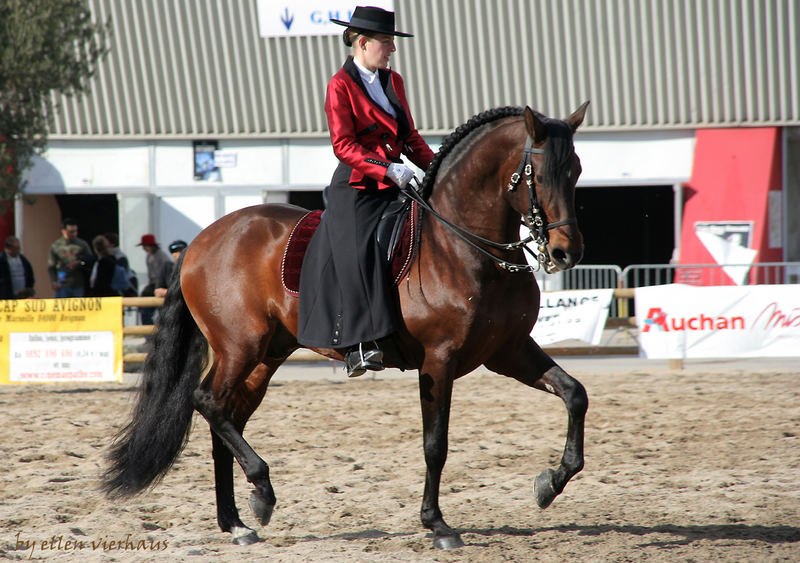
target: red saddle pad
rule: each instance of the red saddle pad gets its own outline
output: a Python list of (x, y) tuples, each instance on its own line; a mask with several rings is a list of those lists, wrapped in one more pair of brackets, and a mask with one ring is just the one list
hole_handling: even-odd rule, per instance
[[(302, 217), (295, 226), (290, 235), (285, 249), (281, 266), (281, 276), (283, 287), (287, 292), (295, 297), (299, 297), (300, 276), (303, 259), (311, 239), (319, 225), (322, 211), (310, 211)], [(419, 210), (416, 202), (412, 202), (411, 210), (405, 223), (399, 240), (392, 254), (391, 268), (392, 276), (395, 284), (399, 284), (411, 268), (415, 247), (415, 235), (417, 231), (419, 220)]]

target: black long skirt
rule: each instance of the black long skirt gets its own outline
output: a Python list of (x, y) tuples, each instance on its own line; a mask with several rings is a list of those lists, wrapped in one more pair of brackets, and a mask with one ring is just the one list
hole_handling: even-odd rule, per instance
[(396, 331), (397, 306), (388, 272), (388, 266), (382, 258), (376, 240), (377, 225), (387, 205), (397, 198), (399, 192), (397, 188), (378, 190), (376, 184), (360, 189), (352, 188), (348, 182), (352, 168), (340, 163), (327, 190), (327, 203), (320, 224), (309, 245), (301, 269), (298, 324), (298, 340), (303, 346), (323, 348), (346, 348), (356, 344), (380, 339)]

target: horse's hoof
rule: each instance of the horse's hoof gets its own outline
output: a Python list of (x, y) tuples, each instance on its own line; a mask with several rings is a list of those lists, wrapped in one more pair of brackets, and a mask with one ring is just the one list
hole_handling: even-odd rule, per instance
[(548, 507), (550, 505), (557, 495), (553, 481), (555, 474), (553, 470), (548, 468), (538, 475), (534, 482), (534, 492), (538, 506), (543, 509)]
[(435, 537), (433, 543), (434, 547), (438, 549), (446, 550), (450, 550), (460, 548), (465, 545), (461, 538), (459, 534), (454, 534), (450, 536), (445, 536)]
[(262, 526), (265, 526), (269, 523), (275, 504), (269, 504), (265, 501), (255, 492), (251, 492), (249, 503), (251, 509), (254, 515)]
[(231, 531), (233, 538), (232, 543), (236, 545), (250, 545), (261, 541), (256, 532), (250, 528), (244, 527), (236, 528)]

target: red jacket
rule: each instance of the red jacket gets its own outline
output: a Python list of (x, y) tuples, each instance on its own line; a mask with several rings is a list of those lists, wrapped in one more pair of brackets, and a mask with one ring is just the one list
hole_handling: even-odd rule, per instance
[(353, 169), (349, 182), (351, 186), (364, 189), (369, 179), (377, 180), (379, 190), (395, 185), (385, 177), (386, 170), (391, 162), (400, 162), (400, 155), (404, 154), (415, 164), (423, 170), (427, 169), (435, 155), (415, 128), (406, 97), (402, 78), (397, 72), (379, 69), (379, 78), (386, 94), (397, 114), (397, 120), (370, 98), (362, 82), (352, 57), (348, 57), (344, 65), (332, 78), (328, 84), (325, 106), (334, 153), (340, 161)]

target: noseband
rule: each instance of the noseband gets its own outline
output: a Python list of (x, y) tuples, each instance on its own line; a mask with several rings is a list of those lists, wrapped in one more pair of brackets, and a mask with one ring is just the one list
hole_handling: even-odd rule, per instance
[[(528, 213), (523, 222), (529, 229), (531, 235), (524, 239), (509, 243), (498, 243), (479, 236), (451, 222), (436, 212), (422, 196), (418, 190), (408, 185), (402, 189), (404, 193), (436, 218), (465, 242), (494, 261), (503, 269), (510, 272), (534, 272), (542, 268), (548, 273), (553, 273), (558, 269), (552, 259), (549, 249), (549, 240), (547, 232), (552, 229), (578, 222), (575, 217), (549, 224), (536, 198), (533, 167), (531, 154), (544, 154), (543, 149), (533, 148), (531, 137), (527, 136), (522, 158), (517, 170), (512, 175), (507, 188), (508, 192), (513, 192), (524, 177), (527, 185), (529, 204)], [(510, 263), (499, 258), (478, 244), (479, 243), (497, 249), (509, 251), (522, 248), (537, 259), (537, 265)], [(527, 245), (534, 241), (538, 246), (538, 254), (533, 252)]]
[[(565, 220), (548, 223), (545, 215), (538, 202), (536, 196), (532, 158), (532, 154), (543, 154), (545, 150), (533, 148), (531, 137), (527, 136), (522, 158), (517, 169), (512, 175), (507, 188), (508, 193), (515, 191), (521, 179), (525, 179), (527, 185), (529, 205), (528, 213), (524, 222), (529, 229), (531, 236), (527, 238), (525, 242), (534, 241), (538, 246), (538, 253), (536, 257), (538, 264), (548, 273), (552, 273), (557, 270), (549, 251), (549, 239), (547, 231), (562, 226), (577, 223), (576, 217), (571, 217)], [(523, 245), (526, 251), (534, 255), (527, 247)]]

